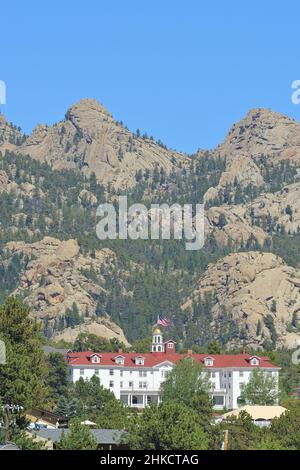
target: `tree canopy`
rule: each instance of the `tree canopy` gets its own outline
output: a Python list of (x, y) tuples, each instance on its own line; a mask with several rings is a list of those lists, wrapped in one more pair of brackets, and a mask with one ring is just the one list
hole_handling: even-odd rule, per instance
[(198, 363), (192, 360), (192, 358), (187, 357), (182, 360), (178, 361), (171, 371), (168, 374), (166, 380), (162, 383), (161, 390), (161, 397), (163, 401), (170, 401), (172, 400), (181, 402), (188, 406), (192, 406), (195, 396), (202, 394), (208, 394), (210, 388), (208, 372)]
[(260, 369), (254, 369), (251, 373), (250, 379), (247, 384), (243, 384), (240, 398), (240, 402), (252, 405), (273, 405), (277, 403), (278, 399), (278, 395), (276, 378), (273, 376), (271, 376), (266, 372)]
[(203, 450), (208, 449), (208, 445), (209, 439), (198, 421), (196, 412), (182, 403), (165, 401), (159, 405), (152, 405), (146, 408), (142, 415), (136, 417), (131, 420), (125, 437), (127, 443), (131, 449), (152, 450)]

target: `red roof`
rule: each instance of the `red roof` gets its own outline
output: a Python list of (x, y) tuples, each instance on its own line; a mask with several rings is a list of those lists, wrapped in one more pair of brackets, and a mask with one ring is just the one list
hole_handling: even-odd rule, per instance
[[(168, 361), (174, 364), (175, 363), (187, 356), (191, 357), (198, 362), (204, 365), (204, 359), (208, 357), (214, 359), (213, 366), (207, 366), (207, 368), (253, 368), (258, 367), (250, 364), (249, 359), (254, 356), (245, 353), (236, 355), (229, 355), (225, 354), (219, 355), (197, 354), (181, 354), (170, 351), (165, 352), (153, 352), (140, 354), (136, 353), (123, 353), (124, 361), (123, 367), (133, 367), (138, 368), (149, 367), (153, 367), (163, 362)], [(115, 358), (121, 355), (118, 353), (105, 352), (101, 353), (101, 362), (95, 364), (91, 362), (91, 356), (94, 352), (88, 351), (83, 352), (70, 352), (67, 356), (69, 364), (76, 366), (87, 365), (95, 366), (96, 365), (104, 365), (108, 366), (121, 365), (115, 363)], [(280, 369), (270, 362), (269, 358), (265, 357), (260, 357), (259, 367)], [(135, 359), (138, 357), (144, 357), (144, 364), (142, 365), (135, 364)]]

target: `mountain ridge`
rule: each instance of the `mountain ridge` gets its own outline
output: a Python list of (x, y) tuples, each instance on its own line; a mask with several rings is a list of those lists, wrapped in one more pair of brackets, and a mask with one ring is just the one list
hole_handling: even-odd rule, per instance
[[(289, 291), (290, 279), (299, 277), (300, 257), (298, 247), (300, 231), (300, 207), (298, 202), (300, 163), (300, 124), (278, 113), (260, 108), (251, 110), (244, 118), (233, 126), (222, 143), (210, 152), (202, 150), (192, 156), (171, 151), (149, 137), (131, 133), (124, 125), (115, 121), (109, 112), (98, 102), (88, 99), (71, 106), (63, 120), (52, 126), (38, 125), (29, 137), (0, 116), (0, 200), (1, 210), (0, 233), (0, 297), (15, 293), (30, 303), (34, 317), (43, 322), (45, 334), (51, 338), (73, 337), (81, 331), (102, 331), (109, 335), (122, 336), (132, 342), (146, 334), (157, 316), (159, 310), (167, 311), (173, 322), (172, 335), (187, 346), (206, 345), (209, 340), (219, 339), (223, 345), (237, 346), (241, 343), (257, 347), (267, 345), (292, 347), (299, 335), (298, 283)], [(95, 234), (97, 204), (111, 200), (125, 191), (131, 202), (199, 203), (204, 202), (206, 235), (204, 249), (191, 255), (177, 242), (150, 241), (142, 243), (114, 241), (100, 242)], [(242, 286), (237, 263), (252, 266), (254, 257), (259, 265), (265, 265), (266, 279), (274, 279), (282, 292), (284, 305), (269, 286), (269, 297), (278, 303), (278, 315), (274, 315), (272, 304), (249, 281)], [(216, 274), (226, 271), (231, 262), (230, 285), (225, 299), (222, 293), (227, 281)], [(99, 260), (108, 248), (113, 255), (110, 268)], [(60, 259), (65, 247), (69, 247), (69, 259)], [(232, 294), (231, 285), (245, 293)], [(256, 274), (262, 284), (264, 279), (258, 267)], [(284, 260), (285, 264), (278, 263), (278, 256)], [(256, 339), (256, 328), (260, 330), (260, 336)], [(210, 282), (210, 290), (202, 285)], [(108, 327), (102, 324), (104, 320), (110, 322)], [(182, 308), (188, 303), (192, 310)]]

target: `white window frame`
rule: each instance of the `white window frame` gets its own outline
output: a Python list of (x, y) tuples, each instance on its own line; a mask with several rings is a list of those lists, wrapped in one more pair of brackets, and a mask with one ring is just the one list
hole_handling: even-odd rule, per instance
[(139, 356), (140, 357), (136, 357), (135, 360), (135, 364), (138, 365), (144, 365), (145, 360), (144, 358)]

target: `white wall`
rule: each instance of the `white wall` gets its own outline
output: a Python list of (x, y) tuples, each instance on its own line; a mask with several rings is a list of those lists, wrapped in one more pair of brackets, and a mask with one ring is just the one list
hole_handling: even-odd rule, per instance
[[(70, 374), (70, 380), (77, 382), (81, 376), (85, 380), (90, 380), (95, 373), (95, 369), (99, 371), (98, 375), (100, 382), (105, 388), (109, 389), (115, 394), (116, 398), (120, 399), (120, 394), (130, 391), (134, 392), (150, 391), (159, 392), (162, 383), (165, 379), (169, 371), (172, 371), (172, 365), (168, 363), (164, 363), (157, 367), (151, 368), (140, 367), (138, 368), (128, 368), (121, 366), (103, 366), (95, 364), (88, 366), (69, 366)], [(210, 382), (215, 385), (211, 393), (226, 389), (225, 407), (228, 409), (233, 409), (238, 407), (238, 398), (241, 393), (241, 384), (248, 383), (252, 369), (218, 369), (208, 368), (210, 375)], [(278, 380), (279, 371), (269, 369)], [(146, 383), (146, 388), (140, 388), (140, 382)], [(146, 376), (140, 376), (140, 371), (146, 373)], [(113, 381), (114, 386), (110, 387), (110, 381)], [(85, 372), (82, 376), (80, 373), (81, 369)], [(133, 383), (132, 387), (129, 387), (129, 382)], [(109, 374), (111, 369), (114, 375)], [(120, 387), (122, 381), (123, 387)]]

